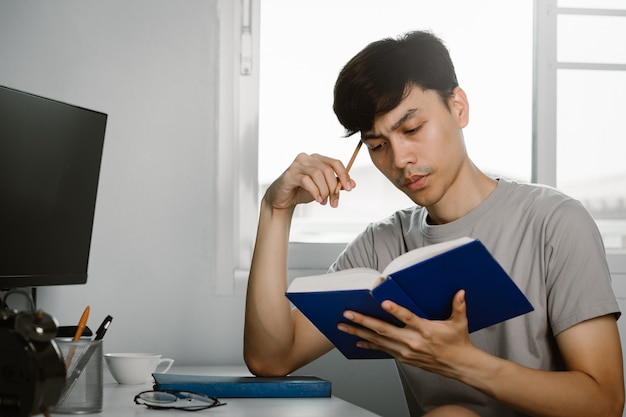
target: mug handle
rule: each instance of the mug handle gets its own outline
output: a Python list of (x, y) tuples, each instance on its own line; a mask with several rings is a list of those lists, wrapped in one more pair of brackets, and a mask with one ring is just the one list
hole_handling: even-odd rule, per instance
[[(172, 366), (174, 362), (174, 360), (170, 358), (162, 358), (157, 365), (157, 369), (160, 365), (165, 364), (166, 364), (164, 369), (158, 372), (159, 373), (166, 373)], [(155, 372), (157, 372), (157, 371), (156, 369)]]

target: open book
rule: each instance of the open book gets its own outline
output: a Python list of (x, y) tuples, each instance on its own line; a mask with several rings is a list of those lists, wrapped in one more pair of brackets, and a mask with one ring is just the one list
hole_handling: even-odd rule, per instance
[(393, 260), (381, 273), (373, 269), (357, 268), (322, 275), (296, 278), (289, 286), (285, 296), (348, 358), (389, 358), (386, 353), (356, 347), (357, 338), (337, 330), (337, 323), (346, 321), (343, 317), (343, 312), (349, 309), (402, 326), (403, 324), (382, 309), (380, 305), (384, 300), (391, 300), (404, 307), (421, 317), (432, 320), (445, 320), (450, 317), (453, 296), (461, 289), (465, 290), (469, 331), (472, 332), (532, 311), (533, 307), (521, 291), (479, 240), (466, 237), (428, 246), (410, 251)]

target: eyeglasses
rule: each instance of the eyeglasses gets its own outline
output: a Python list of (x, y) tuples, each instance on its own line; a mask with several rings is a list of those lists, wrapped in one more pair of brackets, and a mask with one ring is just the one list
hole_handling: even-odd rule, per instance
[(182, 391), (145, 391), (135, 395), (134, 402), (137, 404), (146, 406), (155, 409), (178, 409), (188, 411), (196, 411), (226, 405), (226, 403), (220, 402), (217, 398), (209, 397), (205, 395), (192, 392)]

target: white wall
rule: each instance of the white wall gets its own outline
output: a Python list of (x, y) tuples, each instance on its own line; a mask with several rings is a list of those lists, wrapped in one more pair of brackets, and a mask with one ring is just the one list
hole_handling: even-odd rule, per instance
[(108, 313), (115, 318), (105, 341), (105, 351), (156, 351), (174, 357), (178, 363), (241, 363), (241, 338), (243, 318), (243, 299), (214, 297), (210, 291), (214, 250), (212, 217), (216, 199), (214, 181), (216, 78), (217, 30), (216, 0), (80, 1), (4, 1), (0, 3), (0, 84), (104, 112), (109, 114), (99, 189), (87, 285), (41, 288), (38, 292), (38, 304), (64, 324), (74, 324), (87, 304), (91, 305), (90, 325), (95, 328)]

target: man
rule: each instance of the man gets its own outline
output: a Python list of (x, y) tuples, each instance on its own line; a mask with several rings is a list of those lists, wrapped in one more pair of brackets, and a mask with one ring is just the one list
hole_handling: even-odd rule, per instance
[[(454, 297), (451, 317), (444, 321), (428, 321), (391, 302), (383, 301), (382, 306), (406, 325), (400, 328), (349, 310), (344, 316), (356, 325), (337, 325), (341, 330), (358, 336), (360, 348), (384, 350), (396, 359), (411, 415), (504, 417), (513, 416), (621, 416), (624, 402), (623, 366), (616, 320), (620, 313), (612, 289), (602, 241), (595, 224), (580, 203), (550, 188), (488, 177), (475, 166), (467, 154), (462, 131), (469, 121), (468, 99), (458, 83), (447, 49), (434, 35), (416, 31), (396, 40), (388, 39), (370, 44), (345, 66), (336, 82), (334, 111), (350, 135), (359, 132), (375, 166), (416, 203), (416, 207), (396, 212), (392, 217), (372, 224), (350, 244), (330, 268), (334, 270), (363, 266), (381, 270), (394, 258), (410, 249), (467, 235), (481, 240), (528, 297), (535, 311), (468, 335), (463, 290)], [(337, 183), (348, 192), (356, 186), (341, 162), (324, 156), (300, 154), (286, 171), (270, 186), (262, 201), (255, 249), (249, 280), (243, 353), (249, 369), (257, 375), (286, 375), (333, 349), (331, 344), (299, 311), (293, 310), (284, 295), (287, 285), (287, 250), (290, 222), (295, 205), (313, 201), (338, 207)]]

